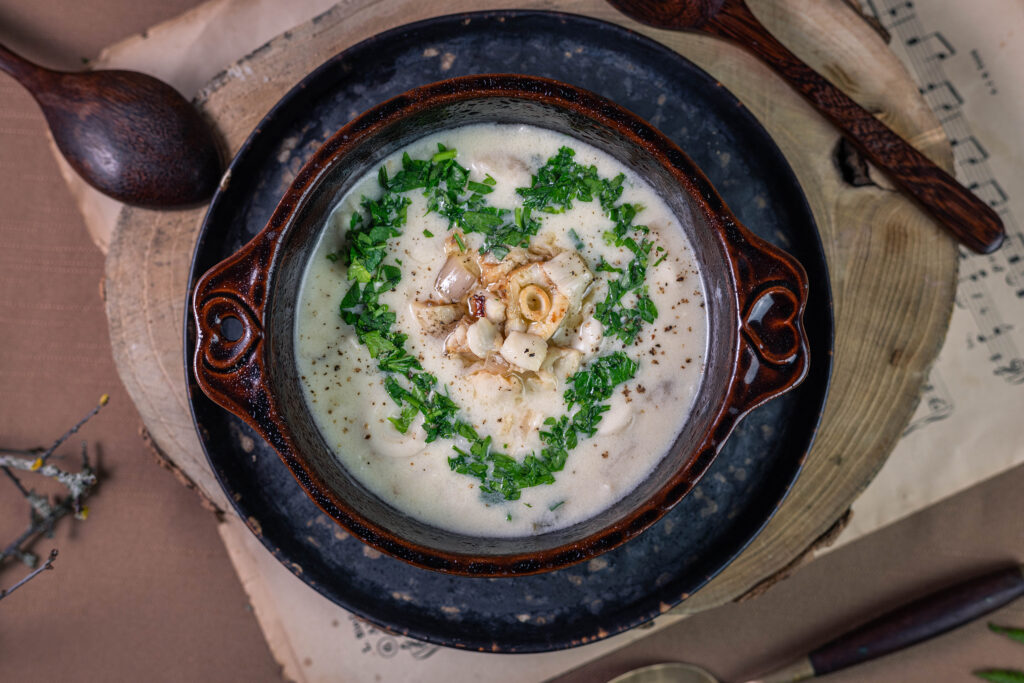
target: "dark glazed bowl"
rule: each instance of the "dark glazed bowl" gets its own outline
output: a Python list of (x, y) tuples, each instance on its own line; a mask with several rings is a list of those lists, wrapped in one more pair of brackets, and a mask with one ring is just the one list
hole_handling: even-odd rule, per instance
[[(750, 233), (731, 213), (702, 172), (674, 143), (638, 117), (593, 93), (548, 79), (515, 75), (479, 75), (452, 79), (411, 90), (359, 116), (336, 133), (301, 169), (265, 228), (241, 250), (203, 275), (191, 297), (197, 335), (194, 370), (198, 384), (211, 399), (243, 419), (273, 446), (308, 495), (332, 518), (365, 543), (420, 567), (469, 576), (524, 575), (560, 569), (617, 547), (653, 524), (690, 491), (714, 459), (739, 419), (752, 409), (798, 385), (807, 372), (809, 358), (801, 317), (807, 300), (807, 277), (795, 259)], [(293, 341), (294, 311), (302, 276), (329, 212), (353, 184), (390, 154), (431, 132), (478, 122), (524, 123), (560, 132), (609, 152), (647, 180), (667, 202), (686, 232), (701, 267), (709, 319), (709, 341), (704, 374), (693, 409), (672, 448), (647, 479), (608, 510), (570, 527), (530, 537), (488, 538), (454, 533), (414, 520), (367, 491), (332, 455), (309, 413), (295, 369)]]

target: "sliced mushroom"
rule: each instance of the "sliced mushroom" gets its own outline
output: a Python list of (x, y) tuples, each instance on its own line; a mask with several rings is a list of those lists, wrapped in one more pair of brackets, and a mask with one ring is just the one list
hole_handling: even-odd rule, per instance
[(551, 337), (565, 317), (570, 301), (556, 289), (539, 263), (531, 263), (520, 267), (510, 274), (507, 281), (507, 300), (506, 315), (510, 321), (520, 318), (526, 318), (529, 322), (527, 331), (544, 339)]
[(582, 300), (585, 292), (594, 278), (593, 274), (580, 254), (575, 251), (563, 251), (551, 259), (541, 264), (548, 277), (558, 290), (577, 307)]
[(468, 343), (467, 336), (469, 325), (466, 318), (462, 318), (445, 339), (445, 352), (449, 354), (467, 353), (471, 353)]
[(499, 349), (503, 341), (496, 325), (486, 318), (481, 318), (467, 328), (466, 335), (467, 346), (473, 354), (481, 358), (486, 358), (489, 353)]
[(540, 257), (545, 260), (553, 258), (562, 251), (553, 232), (546, 232), (533, 238), (530, 243), (529, 252)]
[(542, 370), (550, 373), (555, 377), (559, 379), (564, 379), (572, 375), (579, 369), (582, 356), (581, 352), (575, 349), (553, 346), (549, 346), (547, 354), (542, 365)]
[(434, 287), (443, 300), (447, 302), (461, 301), (471, 291), (477, 286), (477, 277), (471, 269), (472, 262), (459, 255), (453, 254), (447, 260), (438, 273)]
[(539, 370), (546, 356), (547, 350), (547, 342), (541, 337), (533, 334), (521, 332), (512, 332), (504, 341), (500, 353), (509, 363), (526, 370), (535, 371)]
[(515, 269), (523, 265), (540, 259), (526, 250), (518, 247), (511, 249), (505, 257), (499, 260), (489, 253), (482, 257), (479, 262), (481, 282), (485, 285), (492, 285), (500, 283)]
[(515, 373), (502, 373), (480, 370), (470, 374), (468, 378), (476, 396), (480, 400), (492, 401), (496, 392), (503, 394), (517, 395), (523, 392), (523, 380)]
[(457, 304), (439, 304), (414, 301), (411, 305), (412, 310), (423, 330), (428, 335), (438, 337), (447, 334), (451, 329), (454, 323), (463, 316), (463, 308)]
[(506, 337), (515, 332), (525, 332), (527, 329), (527, 322), (521, 318), (517, 316), (518, 317), (505, 319), (504, 328)]
[(601, 342), (603, 338), (603, 324), (594, 317), (588, 317), (580, 326), (575, 338), (572, 342), (572, 346), (587, 357), (595, 356), (600, 350)]

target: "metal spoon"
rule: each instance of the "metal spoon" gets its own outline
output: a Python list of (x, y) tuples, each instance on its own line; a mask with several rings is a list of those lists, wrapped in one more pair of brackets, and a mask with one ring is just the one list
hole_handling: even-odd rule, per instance
[[(1014, 566), (965, 581), (918, 599), (883, 615), (831, 641), (786, 666), (747, 683), (790, 683), (834, 672), (885, 655), (939, 635), (997, 609), (1024, 594), (1024, 567)], [(681, 663), (666, 663), (636, 669), (613, 679), (610, 683), (718, 683), (717, 679), (705, 670), (694, 665)]]
[(145, 74), (130, 71), (58, 72), (35, 65), (0, 44), (0, 68), (18, 80), (33, 96), (42, 109), (58, 147), (71, 166), (91, 185), (105, 194), (128, 204), (159, 207), (194, 204), (210, 196), (218, 184), (221, 173), (220, 155), (211, 131), (194, 107), (169, 85)]
[(995, 211), (872, 115), (793, 54), (767, 31), (742, 0), (607, 0), (610, 4), (637, 21), (662, 29), (688, 30), (730, 39), (751, 51), (786, 80), (837, 127), (871, 162), (888, 174), (895, 184), (912, 197), (962, 243), (976, 252), (991, 253), (1001, 245), (1005, 236), (1003, 224)]

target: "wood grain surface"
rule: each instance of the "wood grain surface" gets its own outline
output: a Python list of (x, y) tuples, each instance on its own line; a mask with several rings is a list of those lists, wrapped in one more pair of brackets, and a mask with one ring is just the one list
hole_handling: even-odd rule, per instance
[(907, 194), (917, 199), (925, 210), (964, 245), (979, 253), (990, 253), (999, 248), (1005, 238), (1005, 231), (1000, 218), (994, 210), (868, 111), (797, 57), (765, 29), (742, 0), (669, 2), (625, 0), (610, 0), (627, 14), (653, 26), (691, 30), (729, 39), (756, 54), (838, 128), (851, 143), (889, 176), (891, 180)]
[[(701, 611), (745, 595), (803, 561), (837, 523), (884, 462), (916, 407), (922, 382), (943, 341), (955, 294), (957, 245), (909, 200), (894, 191), (871, 165), (861, 169), (857, 187), (845, 181), (837, 159), (838, 133), (778, 77), (744, 50), (716, 38), (650, 29), (632, 22), (598, 0), (561, 0), (554, 2), (515, 3), (518, 7), (556, 9), (618, 22), (675, 49), (713, 75), (740, 98), (769, 131), (797, 174), (819, 225), (829, 266), (835, 308), (836, 338), (832, 388), (817, 441), (791, 494), (764, 531), (726, 570), (676, 609), (686, 613)], [(122, 379), (140, 411), (155, 445), (219, 508), (230, 508), (207, 466), (189, 416), (185, 390), (181, 334), (189, 262), (203, 210), (169, 213), (125, 208), (112, 237), (106, 272), (106, 303), (114, 355)], [(953, 156), (941, 129), (901, 65), (872, 28), (840, 0), (750, 0), (752, 11), (785, 45), (948, 171)], [(204, 114), (216, 124), (229, 149), (236, 151), (255, 124), (288, 88), (331, 55), (382, 30), (439, 14), (485, 8), (479, 1), (431, 2), (351, 0), (343, 2), (318, 20), (293, 29), (213, 80), (197, 97)]]

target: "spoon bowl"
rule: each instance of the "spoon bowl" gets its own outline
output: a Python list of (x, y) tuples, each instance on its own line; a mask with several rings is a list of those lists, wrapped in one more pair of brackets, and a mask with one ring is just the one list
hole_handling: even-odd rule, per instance
[(217, 186), (221, 173), (221, 161), (218, 147), (209, 127), (194, 107), (168, 84), (142, 73), (112, 70), (74, 73), (53, 71), (33, 64), (0, 45), (0, 66), (28, 89), (42, 109), (56, 144), (67, 161), (84, 180), (101, 192), (127, 204), (155, 207), (169, 207), (195, 204), (209, 197)]
[(613, 679), (608, 683), (719, 683), (718, 679), (702, 668), (695, 665), (676, 662), (666, 662), (647, 666), (629, 671)]

